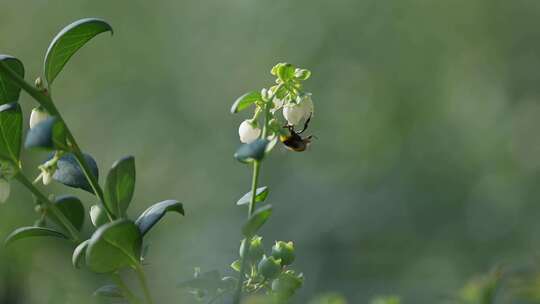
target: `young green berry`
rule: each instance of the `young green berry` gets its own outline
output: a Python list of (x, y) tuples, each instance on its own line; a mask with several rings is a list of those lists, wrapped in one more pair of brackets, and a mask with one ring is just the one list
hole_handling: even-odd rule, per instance
[(272, 246), (272, 251), (271, 255), (276, 259), (280, 259), (283, 266), (290, 265), (292, 264), (295, 259), (295, 252), (294, 245), (292, 241), (289, 242), (277, 241), (273, 247)]
[(29, 125), (31, 129), (35, 127), (38, 124), (46, 120), (51, 117), (47, 111), (40, 106), (35, 108), (34, 108), (31, 113), (30, 118)]
[(6, 202), (9, 197), (11, 189), (10, 184), (7, 179), (3, 178), (0, 178), (0, 203), (2, 203)]
[(296, 291), (298, 289), (303, 285), (304, 280), (302, 274), (297, 275), (292, 271), (287, 271), (280, 274), (272, 283), (272, 291), (276, 294), (277, 298), (281, 300), (285, 300), (291, 297)]
[[(251, 263), (255, 263), (259, 261), (264, 254), (264, 250), (262, 242), (262, 237), (258, 236), (254, 236), (251, 240), (249, 249), (248, 254), (247, 261)], [(243, 258), (245, 257), (243, 255), (246, 244), (246, 239), (245, 239), (241, 241), (240, 250), (240, 257)]]
[(261, 129), (251, 120), (245, 120), (240, 124), (238, 134), (239, 132), (240, 141), (243, 143), (250, 143), (254, 141), (259, 137), (261, 133)]
[(271, 256), (269, 257), (268, 258), (265, 254), (258, 265), (258, 271), (265, 279), (270, 280), (271, 280), (278, 276), (281, 270), (281, 261)]

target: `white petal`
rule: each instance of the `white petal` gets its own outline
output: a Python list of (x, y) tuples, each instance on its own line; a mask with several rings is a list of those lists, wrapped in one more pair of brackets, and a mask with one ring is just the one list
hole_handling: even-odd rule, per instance
[(257, 139), (260, 135), (262, 130), (256, 127), (255, 127), (251, 124), (249, 120), (245, 120), (240, 124), (238, 134), (239, 132), (240, 141), (243, 143), (248, 143), (252, 142)]
[(301, 106), (303, 110), (303, 119), (307, 119), (311, 116), (313, 115), (314, 109), (313, 101), (309, 95), (308, 95), (302, 100), (301, 105)]
[(30, 120), (29, 122), (30, 128), (33, 128), (38, 124), (44, 121), (50, 117), (50, 116), (45, 110), (41, 109), (38, 107), (39, 108), (34, 108), (31, 113)]
[(4, 178), (0, 178), (0, 203), (2, 203), (6, 202), (9, 197), (10, 193), (10, 183)]

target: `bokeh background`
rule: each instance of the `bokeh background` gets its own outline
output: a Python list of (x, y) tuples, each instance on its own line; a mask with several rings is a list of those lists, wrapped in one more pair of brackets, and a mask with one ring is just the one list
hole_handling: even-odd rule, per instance
[[(273, 80), (268, 70), (277, 62), (287, 61), (314, 71), (305, 88), (313, 93), (316, 113), (310, 129), (318, 138), (306, 153), (285, 152), (280, 146), (263, 165), (262, 183), (271, 187), (270, 201), (276, 210), (263, 232), (268, 250), (274, 239), (295, 240), (298, 253), (296, 267), (306, 275), (305, 285), (294, 301), (306, 304), (313, 296), (330, 291), (342, 293), (352, 303), (364, 303), (377, 294), (400, 294), (405, 303), (439, 303), (471, 277), (496, 265), (522, 263), (534, 257), (540, 246), (540, 135), (540, 2), (532, 0), (387, 0), (310, 0), (68, 1), (52, 0), (16, 1), (0, 0), (0, 53), (12, 54), (24, 61), (30, 81), (39, 75), (44, 54), (50, 40), (64, 25), (86, 16), (103, 17), (113, 25), (116, 34), (98, 36), (71, 60), (55, 83), (55, 101), (84, 149), (98, 160), (102, 178), (115, 160), (132, 153), (136, 159), (139, 181), (130, 215), (134, 216), (156, 201), (172, 198), (184, 201), (187, 217), (169, 215), (150, 235), (148, 275), (157, 303), (192, 303), (175, 285), (191, 276), (194, 266), (230, 273), (227, 265), (237, 257), (240, 227), (246, 211), (233, 203), (249, 189), (250, 170), (231, 157), (238, 144), (237, 127), (244, 116), (228, 114), (231, 103), (244, 92), (270, 85)], [(22, 241), (10, 248), (0, 248), (0, 292), (15, 303), (93, 303), (90, 293), (109, 279), (71, 268), (71, 247), (54, 239)], [(17, 226), (33, 224), (35, 217), (31, 195), (14, 182), (11, 200), (0, 207), (0, 240)], [(46, 155), (25, 151), (25, 172), (36, 176), (36, 166)], [(96, 201), (91, 195), (55, 184), (46, 191), (78, 194), (88, 206)], [(21, 100), (27, 118), (34, 102), (24, 93)]]

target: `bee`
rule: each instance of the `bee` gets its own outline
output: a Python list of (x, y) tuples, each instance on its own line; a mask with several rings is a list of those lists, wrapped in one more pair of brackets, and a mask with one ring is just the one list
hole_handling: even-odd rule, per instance
[(288, 124), (282, 127), (288, 129), (290, 135), (280, 135), (279, 140), (284, 144), (286, 148), (293, 151), (300, 152), (305, 151), (307, 147), (311, 142), (312, 138), (315, 138), (311, 135), (306, 137), (302, 137), (301, 135), (307, 128), (309, 124), (311, 117), (311, 115), (305, 122), (302, 130), (298, 132), (294, 131), (294, 126)]

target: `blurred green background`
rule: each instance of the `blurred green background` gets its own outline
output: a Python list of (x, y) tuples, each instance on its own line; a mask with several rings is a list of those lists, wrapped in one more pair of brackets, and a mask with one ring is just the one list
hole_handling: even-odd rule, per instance
[[(262, 183), (270, 186), (274, 215), (263, 232), (268, 249), (274, 239), (295, 240), (298, 253), (296, 267), (306, 275), (305, 286), (294, 300), (305, 303), (316, 294), (332, 291), (343, 293), (351, 303), (364, 303), (377, 294), (400, 294), (406, 303), (438, 303), (463, 284), (470, 276), (487, 271), (495, 264), (521, 263), (533, 257), (539, 248), (540, 150), (540, 1), (528, 0), (387, 0), (284, 1), (244, 0), (171, 1), (68, 1), (52, 0), (16, 1), (0, 0), (0, 52), (17, 56), (25, 63), (28, 81), (38, 77), (47, 44), (64, 25), (83, 17), (101, 17), (112, 23), (116, 34), (98, 36), (73, 58), (57, 80), (54, 89), (55, 101), (84, 149), (97, 159), (103, 177), (113, 161), (131, 153), (136, 159), (138, 178), (132, 217), (156, 201), (172, 198), (185, 202), (187, 217), (170, 215), (150, 234), (148, 277), (158, 303), (190, 303), (190, 298), (174, 286), (191, 275), (195, 266), (229, 272), (228, 264), (236, 258), (244, 210), (233, 205), (249, 188), (251, 170), (233, 160), (232, 154), (238, 144), (237, 127), (244, 115), (230, 115), (228, 110), (237, 95), (272, 84), (271, 66), (283, 60), (314, 71), (305, 88), (313, 93), (316, 113), (309, 130), (318, 137), (307, 153), (289, 153), (279, 147), (263, 166)], [(61, 242), (49, 239), (24, 241), (0, 250), (0, 294), (9, 292), (15, 303), (92, 303), (91, 292), (109, 278), (71, 268), (71, 247)], [(14, 182), (12, 199), (0, 207), (0, 240), (17, 226), (33, 224), (35, 217), (31, 195)], [(46, 154), (24, 152), (26, 173), (33, 175)], [(46, 191), (77, 194), (89, 205), (96, 202), (90, 195), (55, 184)], [(21, 100), (27, 117), (35, 103), (24, 93)]]

